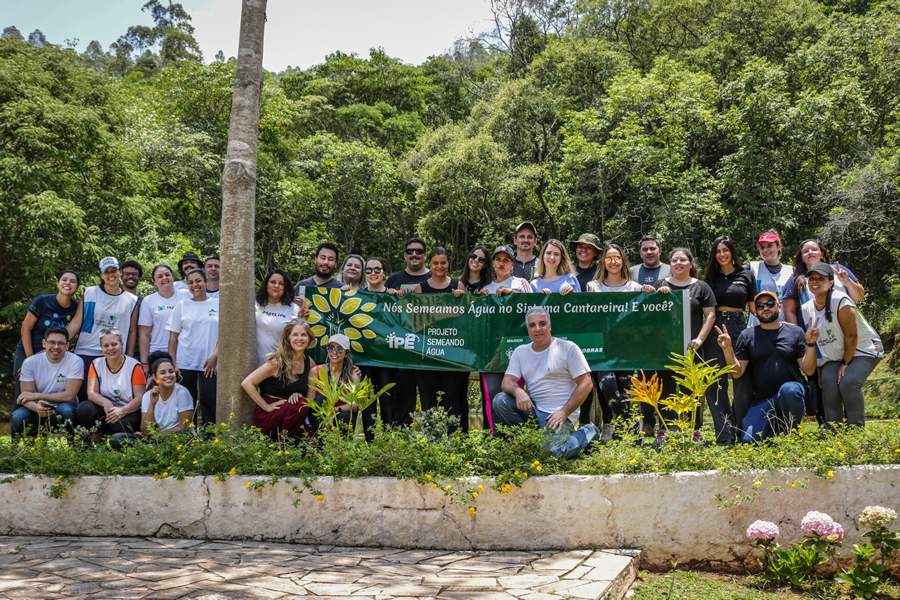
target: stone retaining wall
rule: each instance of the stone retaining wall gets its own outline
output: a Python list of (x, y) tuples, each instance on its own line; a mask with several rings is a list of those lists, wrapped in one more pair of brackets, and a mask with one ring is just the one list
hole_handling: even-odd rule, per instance
[[(326, 497), (320, 501), (302, 487), (302, 480), (284, 480), (255, 491), (245, 485), (265, 478), (236, 477), (221, 481), (212, 477), (154, 480), (148, 477), (84, 477), (76, 480), (61, 499), (48, 496), (53, 478), (29, 476), (0, 485), (0, 535), (55, 534), (109, 536), (157, 536), (220, 539), (248, 539), (361, 546), (457, 549), (513, 549), (636, 548), (642, 550), (642, 564), (652, 568), (669, 568), (674, 560), (680, 565), (734, 570), (756, 564), (752, 546), (744, 539), (744, 530), (755, 518), (777, 522), (786, 541), (798, 538), (800, 518), (809, 510), (825, 511), (845, 526), (848, 549), (860, 536), (854, 519), (866, 505), (877, 504), (899, 509), (900, 465), (838, 468), (830, 479), (803, 469), (724, 474), (715, 471), (644, 475), (584, 476), (565, 475), (531, 478), (507, 495), (496, 492), (487, 485), (476, 501), (477, 515), (469, 516), (466, 505), (454, 504), (441, 491), (409, 481), (389, 478), (317, 479), (312, 485)], [(479, 480), (460, 481), (460, 489), (476, 486)]]

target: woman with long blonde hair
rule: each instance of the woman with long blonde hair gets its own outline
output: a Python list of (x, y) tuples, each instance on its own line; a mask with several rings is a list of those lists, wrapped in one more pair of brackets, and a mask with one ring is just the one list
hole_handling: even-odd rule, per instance
[(547, 294), (554, 293), (566, 294), (583, 291), (576, 276), (574, 267), (564, 243), (556, 239), (550, 239), (542, 247), (535, 272), (536, 278), (531, 281), (531, 286), (534, 291)]
[(255, 403), (254, 422), (265, 434), (275, 439), (283, 432), (290, 437), (299, 439), (311, 433), (308, 421), (310, 410), (308, 404), (310, 374), (316, 363), (306, 354), (315, 339), (310, 327), (305, 321), (293, 320), (286, 324), (275, 350), (266, 357), (266, 361), (242, 380), (242, 387)]

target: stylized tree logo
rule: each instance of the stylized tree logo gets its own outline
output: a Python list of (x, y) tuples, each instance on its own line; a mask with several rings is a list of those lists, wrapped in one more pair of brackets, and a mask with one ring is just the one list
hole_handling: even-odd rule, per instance
[(330, 336), (339, 333), (345, 334), (351, 341), (351, 349), (361, 353), (365, 350), (358, 340), (363, 339), (373, 339), (377, 336), (375, 332), (367, 328), (374, 320), (369, 314), (377, 307), (375, 302), (363, 303), (363, 298), (357, 296), (357, 292), (353, 290), (344, 292), (338, 288), (316, 287), (310, 299), (312, 303), (307, 320), (319, 345), (323, 347), (327, 344)]

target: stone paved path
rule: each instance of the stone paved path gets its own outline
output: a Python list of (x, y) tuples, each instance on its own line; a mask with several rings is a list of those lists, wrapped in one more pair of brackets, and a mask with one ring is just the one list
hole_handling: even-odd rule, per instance
[(403, 598), (492, 599), (619, 598), (636, 575), (633, 557), (610, 551), (583, 550), (562, 552), (477, 552), (312, 546), (258, 542), (214, 542), (198, 540), (137, 538), (0, 537), (0, 598), (201, 598), (208, 600), (231, 598)]

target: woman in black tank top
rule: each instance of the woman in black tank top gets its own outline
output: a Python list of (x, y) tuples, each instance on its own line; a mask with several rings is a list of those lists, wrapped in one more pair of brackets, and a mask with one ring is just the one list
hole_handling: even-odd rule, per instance
[(308, 323), (295, 320), (285, 324), (278, 346), (266, 361), (244, 379), (241, 386), (255, 403), (254, 422), (265, 434), (277, 440), (282, 432), (290, 437), (298, 439), (311, 436), (312, 432), (309, 420), (310, 409), (307, 403), (310, 373), (315, 364), (305, 353), (314, 337)]
[[(457, 417), (463, 431), (468, 432), (468, 372), (450, 371), (416, 370), (416, 378), (422, 410), (427, 410), (441, 404), (449, 415)], [(435, 247), (430, 255), (431, 277), (417, 286), (415, 293), (450, 293), (458, 289), (459, 281), (449, 276), (449, 255), (443, 247)]]

